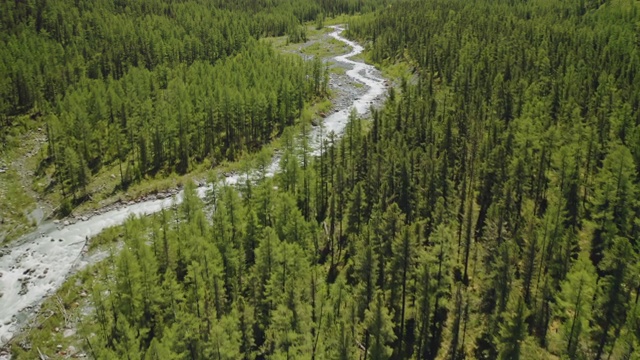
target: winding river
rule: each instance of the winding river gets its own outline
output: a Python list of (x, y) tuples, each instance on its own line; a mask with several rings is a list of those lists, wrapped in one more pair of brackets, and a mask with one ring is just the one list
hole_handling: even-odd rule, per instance
[[(181, 201), (181, 192), (172, 197), (144, 201), (114, 209), (73, 224), (47, 222), (41, 225), (32, 233), (0, 249), (0, 346), (8, 342), (11, 338), (31, 316), (43, 299), (55, 292), (74, 270), (97, 259), (83, 256), (86, 239), (96, 235), (106, 228), (121, 224), (129, 217), (154, 213)], [(350, 53), (334, 57), (334, 61), (342, 63), (351, 68), (345, 74), (353, 80), (363, 84), (367, 91), (350, 105), (326, 117), (321, 126), (314, 127), (311, 132), (309, 142), (314, 155), (320, 154), (320, 143), (333, 131), (338, 138), (343, 132), (347, 123), (349, 113), (354, 109), (361, 115), (365, 114), (371, 105), (385, 93), (385, 82), (375, 68), (362, 62), (349, 59), (363, 51), (363, 47), (340, 36), (344, 29), (334, 25), (330, 36), (349, 45), (353, 49)], [(271, 176), (278, 170), (280, 156), (275, 154), (267, 171), (267, 176)], [(235, 184), (247, 175), (234, 174), (225, 178), (226, 183)], [(200, 186), (197, 191), (202, 197), (206, 193), (208, 186)]]

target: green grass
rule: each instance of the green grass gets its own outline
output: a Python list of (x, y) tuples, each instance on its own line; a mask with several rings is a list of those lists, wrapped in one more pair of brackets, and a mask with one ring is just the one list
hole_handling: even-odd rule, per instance
[(8, 171), (0, 175), (0, 239), (2, 234), (6, 235), (5, 241), (10, 241), (30, 231), (34, 225), (29, 219), (27, 215), (35, 206), (35, 202), (33, 198), (28, 195), (24, 189), (19, 176), (12, 168)]
[(283, 52), (292, 53), (299, 53), (303, 55), (325, 58), (343, 54), (349, 51), (349, 47), (345, 44), (331, 37), (325, 37), (325, 35), (333, 31), (332, 29), (325, 27), (319, 30), (315, 28), (315, 23), (307, 23), (307, 42), (301, 43), (288, 43), (287, 36), (261, 38), (261, 41), (270, 43), (274, 48)]
[(349, 52), (349, 47), (345, 44), (333, 38), (328, 38), (316, 42), (308, 46), (301, 49), (302, 53), (306, 55), (310, 55), (316, 57), (326, 58), (335, 56), (343, 54)]
[[(13, 126), (3, 129), (6, 141), (4, 147), (0, 147), (0, 164), (7, 167), (6, 172), (0, 174), (0, 244), (4, 238), (5, 243), (31, 231), (34, 225), (27, 215), (35, 208), (36, 200), (28, 190), (33, 184), (24, 181), (18, 172), (18, 161), (24, 164), (26, 171), (33, 171), (39, 162), (40, 156), (34, 153), (38, 145), (34, 134), (38, 133), (38, 121), (25, 114), (12, 120)], [(32, 156), (27, 157), (30, 152)]]
[(395, 80), (411, 76), (411, 68), (409, 64), (403, 61), (397, 61), (392, 63), (388, 62), (384, 62), (379, 65), (383, 75), (387, 78)]
[(347, 70), (343, 67), (336, 65), (334, 65), (330, 67), (330, 72), (331, 72), (338, 75), (345, 75)]
[(324, 23), (325, 26), (338, 25), (347, 24), (352, 17), (354, 17), (353, 15), (349, 15), (344, 14), (330, 18), (325, 18)]

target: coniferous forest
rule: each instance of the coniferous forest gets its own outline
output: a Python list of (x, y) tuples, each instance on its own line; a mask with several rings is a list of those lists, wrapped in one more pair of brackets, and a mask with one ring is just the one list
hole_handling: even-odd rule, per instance
[[(17, 114), (41, 112), (48, 129), (50, 159), (66, 192), (81, 192), (88, 176), (105, 164), (121, 162), (123, 183), (165, 168), (188, 173), (190, 164), (209, 158), (215, 163), (254, 150), (281, 135), (282, 157), (278, 174), (233, 186), (217, 185), (201, 200), (193, 183), (186, 184), (183, 203), (148, 217), (134, 219), (97, 237), (112, 247), (108, 258), (77, 276), (91, 304), (76, 336), (89, 357), (105, 359), (640, 359), (640, 2), (633, 0), (553, 0), (237, 1), (49, 1), (3, 2), (0, 107), (5, 124)], [(279, 53), (257, 38), (287, 34), (291, 42), (305, 41), (304, 22), (348, 13), (348, 36), (366, 46), (366, 58), (384, 70), (403, 63), (409, 70), (388, 93), (384, 104), (365, 119), (352, 115), (343, 138), (326, 140), (318, 157), (289, 128), (310, 100), (328, 95), (327, 69), (322, 63)]]
[[(104, 166), (118, 164), (120, 187), (124, 188), (147, 175), (163, 172), (187, 173), (191, 164), (208, 160), (214, 165), (226, 160), (233, 162), (241, 152), (252, 152), (278, 135), (300, 115), (305, 103), (327, 94), (326, 70), (320, 60), (305, 62), (297, 56), (279, 54), (257, 40), (262, 37), (287, 35), (290, 42), (300, 42), (306, 40), (304, 23), (326, 15), (361, 11), (368, 7), (351, 0), (313, 1), (155, 1), (96, 1), (37, 0), (33, 1), (3, 1), (0, 5), (0, 75), (0, 124), (8, 129), (19, 115), (26, 114), (41, 118), (49, 142), (47, 162), (42, 167), (54, 169), (56, 184), (65, 197), (70, 193), (75, 200), (86, 195), (85, 187)], [(0, 133), (0, 147), (7, 147), (7, 130)]]

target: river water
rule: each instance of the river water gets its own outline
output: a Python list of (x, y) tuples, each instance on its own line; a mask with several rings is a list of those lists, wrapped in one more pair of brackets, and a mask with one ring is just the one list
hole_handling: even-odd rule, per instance
[[(32, 233), (0, 249), (0, 345), (5, 344), (33, 314), (35, 309), (43, 299), (55, 292), (72, 272), (93, 259), (82, 257), (86, 239), (96, 235), (106, 228), (121, 224), (129, 217), (155, 213), (181, 201), (182, 193), (180, 192), (173, 197), (144, 201), (114, 209), (73, 224), (45, 222)], [(362, 62), (349, 59), (363, 51), (363, 47), (341, 36), (342, 28), (335, 25), (330, 36), (349, 45), (353, 49), (350, 53), (335, 57), (334, 61), (342, 63), (351, 68), (345, 74), (353, 80), (363, 84), (367, 91), (350, 105), (326, 117), (320, 126), (314, 127), (309, 135), (309, 143), (312, 154), (319, 155), (321, 150), (320, 144), (333, 131), (337, 139), (344, 132), (350, 112), (355, 109), (359, 115), (365, 114), (371, 105), (385, 93), (385, 82), (375, 68)], [(267, 176), (271, 176), (278, 170), (280, 157), (276, 154), (267, 170)], [(235, 174), (226, 177), (226, 183), (235, 184), (245, 179), (246, 175)], [(197, 189), (200, 196), (204, 196), (208, 187), (203, 185)]]

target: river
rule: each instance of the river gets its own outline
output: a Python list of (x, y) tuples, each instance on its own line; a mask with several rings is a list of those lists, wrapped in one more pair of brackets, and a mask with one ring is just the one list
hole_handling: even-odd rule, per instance
[[(107, 228), (121, 224), (129, 217), (154, 213), (181, 201), (182, 193), (180, 192), (173, 196), (162, 199), (148, 200), (116, 208), (74, 223), (58, 222), (45, 222), (30, 234), (0, 249), (0, 346), (9, 341), (20, 329), (33, 314), (35, 308), (48, 296), (54, 293), (72, 272), (96, 258), (82, 256), (86, 240)], [(354, 109), (361, 115), (366, 114), (370, 106), (385, 93), (385, 81), (374, 67), (349, 58), (361, 53), (364, 47), (341, 36), (344, 29), (334, 25), (330, 36), (349, 45), (353, 50), (347, 54), (334, 57), (334, 61), (342, 63), (351, 68), (345, 73), (352, 80), (363, 84), (367, 90), (350, 105), (326, 117), (320, 126), (312, 128), (309, 140), (312, 154), (319, 155), (321, 150), (320, 143), (333, 131), (337, 139), (343, 133), (347, 123), (349, 113)], [(267, 171), (267, 176), (272, 176), (279, 167), (280, 157), (276, 152)], [(225, 178), (227, 184), (235, 184), (247, 175), (235, 174)], [(205, 185), (198, 188), (198, 193), (203, 197), (208, 187)]]

